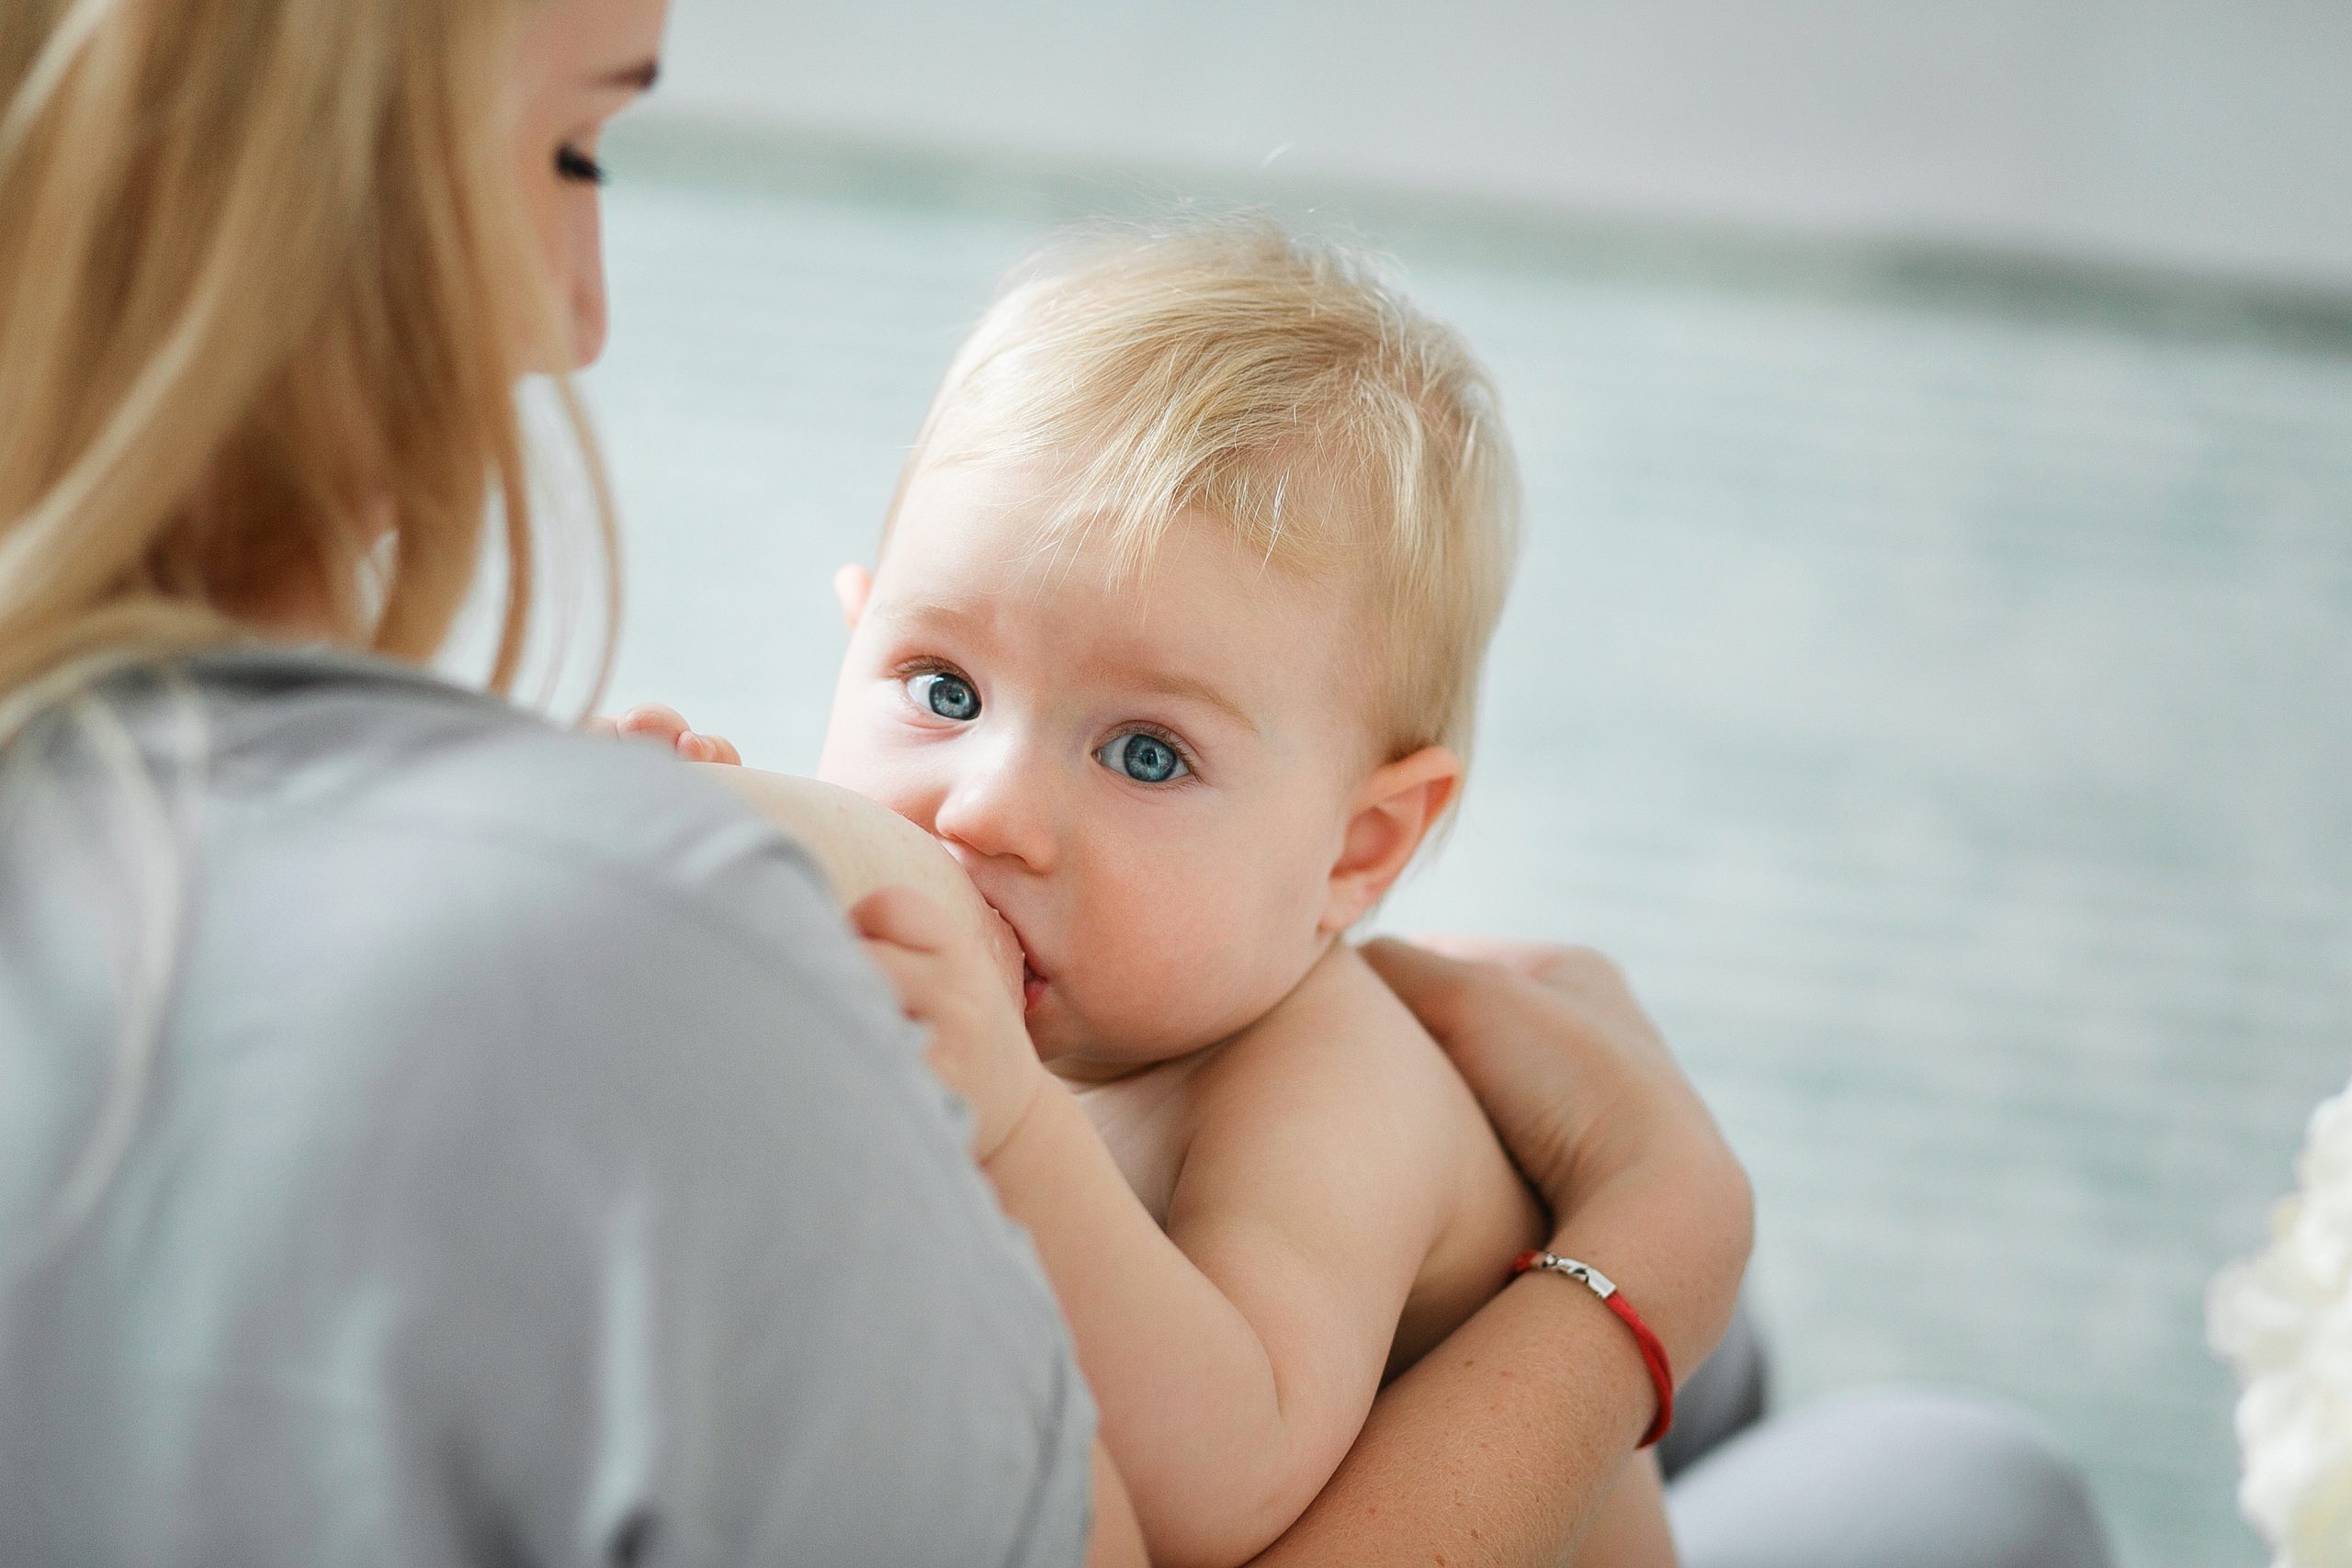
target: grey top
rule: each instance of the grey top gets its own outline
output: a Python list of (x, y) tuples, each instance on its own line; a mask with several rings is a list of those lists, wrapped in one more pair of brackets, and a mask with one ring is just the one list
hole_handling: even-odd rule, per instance
[[(141, 673), (106, 688), (164, 797), (141, 809), (105, 725), (54, 715), (0, 758), (0, 1562), (50, 1564), (1046, 1564), (1082, 1559), (1094, 1414), (1036, 1259), (963, 1155), (961, 1111), (922, 1070), (917, 1041), (799, 852), (720, 792), (651, 749), (588, 739), (410, 671), (344, 656), (245, 651), (192, 661), (180, 687)], [(163, 996), (150, 1052), (127, 1008)], [(141, 954), (169, 955), (168, 989), (138, 979)]]

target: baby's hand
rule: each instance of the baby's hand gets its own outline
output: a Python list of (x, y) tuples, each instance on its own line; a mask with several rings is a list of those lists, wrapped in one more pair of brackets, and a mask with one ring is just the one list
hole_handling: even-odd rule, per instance
[(724, 738), (693, 732), (680, 714), (664, 705), (650, 704), (633, 706), (616, 718), (591, 717), (582, 728), (591, 733), (641, 739), (668, 748), (688, 761), (739, 765), (742, 762), (736, 747)]
[(972, 1156), (984, 1166), (999, 1151), (1050, 1080), (1029, 1039), (1016, 1003), (1007, 991), (996, 958), (957, 926), (936, 902), (907, 887), (885, 887), (853, 906), (849, 916), (875, 960), (892, 977), (907, 1016), (932, 1031), (926, 1056), (933, 1070), (967, 1102), (975, 1117)]

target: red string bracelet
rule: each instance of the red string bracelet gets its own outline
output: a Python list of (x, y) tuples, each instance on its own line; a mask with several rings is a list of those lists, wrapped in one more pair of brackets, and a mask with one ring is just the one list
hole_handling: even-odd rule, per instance
[(1637, 1448), (1646, 1449), (1657, 1443), (1670, 1429), (1673, 1415), (1674, 1381), (1665, 1348), (1611, 1280), (1589, 1265), (1541, 1250), (1529, 1250), (1516, 1258), (1512, 1267), (1513, 1277), (1536, 1269), (1559, 1274), (1583, 1284), (1603, 1302), (1628, 1327), (1636, 1340), (1657, 1398), (1657, 1416)]

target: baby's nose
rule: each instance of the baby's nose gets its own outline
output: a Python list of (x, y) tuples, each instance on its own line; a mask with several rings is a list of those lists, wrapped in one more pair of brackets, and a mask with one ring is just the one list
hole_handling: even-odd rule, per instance
[(958, 780), (939, 805), (933, 828), (937, 835), (979, 857), (1018, 860), (1031, 872), (1042, 874), (1051, 871), (1055, 858), (1055, 836), (1051, 825), (1052, 804), (1046, 784), (1011, 757), (994, 766), (972, 772)]

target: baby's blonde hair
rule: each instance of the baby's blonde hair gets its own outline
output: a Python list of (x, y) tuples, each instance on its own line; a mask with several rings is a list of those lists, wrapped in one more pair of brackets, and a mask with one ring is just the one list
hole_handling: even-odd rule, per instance
[(1383, 677), (1371, 717), (1388, 758), (1442, 744), (1467, 757), (1483, 655), (1501, 609), (1518, 545), (1518, 480), (1492, 380), (1456, 332), (1422, 312), (1368, 254), (1252, 217), (1074, 234), (1050, 243), (1015, 272), (955, 358), (920, 434), (906, 474), (933, 464), (1036, 465), (1052, 474), (1061, 505), (1038, 524), (1040, 549), (1050, 556), (1102, 548), (1116, 574), (1141, 570), (1180, 516), (1203, 513), (1229, 527), (1251, 555), (1304, 580), (1349, 573), (1374, 629)]

